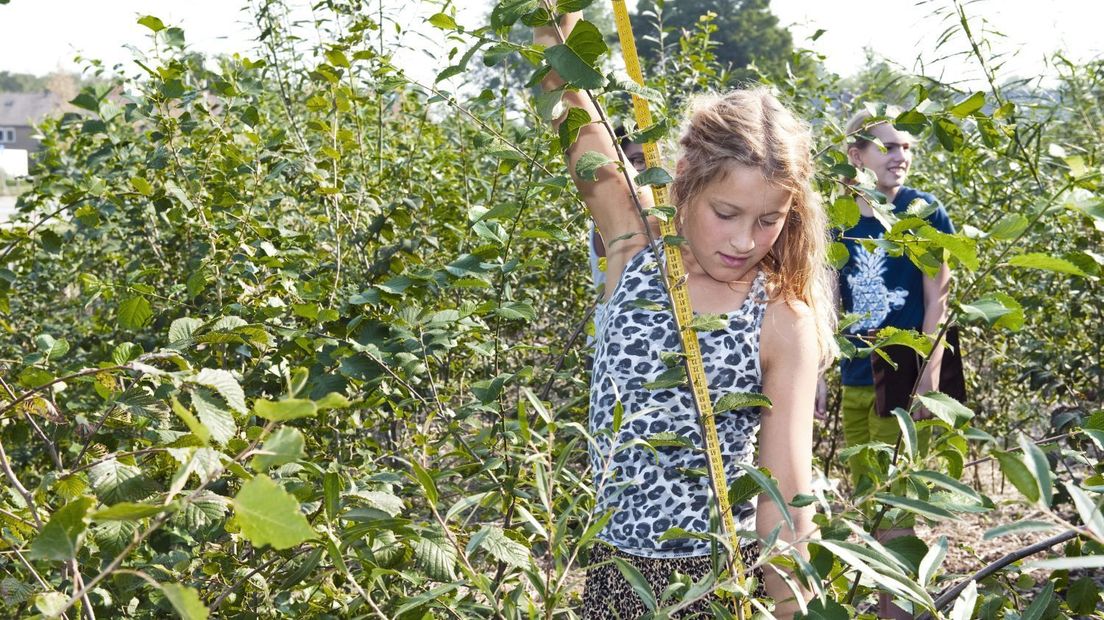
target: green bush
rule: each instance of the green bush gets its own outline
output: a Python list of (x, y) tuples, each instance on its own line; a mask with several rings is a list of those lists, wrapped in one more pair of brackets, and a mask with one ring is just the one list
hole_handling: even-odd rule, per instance
[[(20, 200), (21, 217), (0, 232), (0, 324), (10, 336), (1, 343), (0, 458), (6, 481), (0, 500), (0, 612), (10, 616), (203, 617), (575, 617), (581, 568), (602, 520), (592, 509), (587, 457), (585, 334), (595, 295), (584, 266), (586, 213), (574, 193), (546, 119), (554, 101), (491, 88), (472, 96), (413, 81), (391, 63), (378, 6), (357, 0), (320, 2), (310, 35), (292, 26), (281, 0), (263, 0), (255, 9), (258, 49), (214, 62), (187, 52), (183, 31), (143, 16), (156, 48), (139, 78), (86, 89), (73, 101), (82, 111), (45, 123), (41, 168)], [(993, 508), (993, 501), (963, 479), (968, 459), (992, 456), (1041, 519), (995, 526), (991, 536), (1044, 528), (1069, 537), (1062, 557), (1037, 564), (1051, 572), (1043, 593), (1030, 599), (1006, 590), (1008, 570), (963, 590), (955, 617), (1093, 613), (1099, 589), (1070, 569), (1098, 569), (1104, 560), (1100, 452), (1104, 438), (1099, 275), (1104, 211), (1099, 198), (1100, 64), (1069, 66), (1057, 89), (958, 93), (916, 85), (898, 122), (924, 137), (918, 184), (944, 198), (962, 233), (932, 236), (908, 218), (894, 225), (889, 244), (923, 264), (949, 259), (957, 274), (953, 320), (968, 326), (974, 410), (929, 393), (922, 401), (937, 417), (914, 424), (902, 415), (908, 442), (866, 449), (884, 455), (879, 484), (853, 495), (825, 480), (805, 502), (818, 504), (821, 542), (796, 570), (818, 593), (809, 617), (852, 617), (881, 589), (932, 610), (938, 593), (961, 578), (939, 570), (947, 542), (910, 539), (887, 548), (871, 540), (869, 513), (911, 512), (936, 521)], [(812, 122), (820, 138), (821, 187), (837, 224), (858, 216), (842, 184), (840, 80), (801, 51), (800, 72), (763, 77)], [(532, 74), (544, 64), (543, 50), (509, 41), (510, 28), (545, 20), (534, 1), (504, 0), (484, 27), (469, 29), (444, 13), (430, 18), (458, 47), (441, 76), (474, 74), (477, 62)], [(652, 78), (659, 119), (675, 119), (685, 91), (726, 85), (711, 53), (709, 21), (676, 43), (689, 59)], [(573, 80), (594, 77), (613, 112), (624, 115), (626, 93), (653, 94), (607, 76), (607, 54)], [(932, 343), (918, 335), (884, 333), (876, 347), (903, 341), (923, 351)], [(673, 593), (660, 607), (712, 590), (709, 583)], [(770, 545), (763, 560), (793, 567), (793, 557)], [(1067, 406), (1057, 428), (1041, 413), (1058, 402)], [(1032, 441), (1056, 432), (1062, 437), (1039, 447)]]

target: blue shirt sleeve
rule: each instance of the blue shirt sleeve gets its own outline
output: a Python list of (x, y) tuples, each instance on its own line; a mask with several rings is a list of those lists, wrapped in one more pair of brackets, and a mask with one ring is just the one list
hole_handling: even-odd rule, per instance
[(936, 210), (927, 218), (933, 227), (942, 233), (951, 234), (955, 233), (955, 228), (948, 215), (946, 210), (939, 201), (932, 199), (936, 206)]

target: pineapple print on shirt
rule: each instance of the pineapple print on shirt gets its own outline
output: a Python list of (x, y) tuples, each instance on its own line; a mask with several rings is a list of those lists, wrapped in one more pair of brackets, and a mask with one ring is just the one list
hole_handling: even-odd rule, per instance
[[(855, 245), (855, 259), (854, 266), (846, 276), (852, 298), (852, 312), (864, 316), (848, 329), (854, 334), (882, 327), (890, 311), (902, 308), (908, 295), (908, 291), (899, 287), (891, 291), (886, 288), (883, 275), (887, 272), (885, 249), (878, 247), (871, 253), (861, 244)], [(882, 234), (876, 238), (881, 239)]]

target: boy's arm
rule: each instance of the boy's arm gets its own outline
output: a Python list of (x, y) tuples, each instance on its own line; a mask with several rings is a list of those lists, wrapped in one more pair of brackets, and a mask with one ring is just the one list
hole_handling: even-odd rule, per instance
[[(923, 275), (924, 314), (922, 328), (924, 333), (933, 336), (937, 335), (941, 325), (946, 321), (948, 314), (950, 283), (950, 269), (945, 263), (934, 277)], [(939, 389), (939, 379), (944, 348), (941, 343), (932, 352), (929, 363), (919, 380), (916, 393), (920, 394)]]

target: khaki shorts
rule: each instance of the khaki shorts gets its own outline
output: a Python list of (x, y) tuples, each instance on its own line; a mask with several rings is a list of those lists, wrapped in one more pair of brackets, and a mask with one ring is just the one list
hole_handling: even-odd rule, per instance
[[(896, 417), (881, 417), (875, 411), (875, 390), (873, 386), (844, 386), (842, 387), (841, 410), (845, 446), (849, 447), (872, 442), (881, 442), (894, 447), (900, 434), (900, 426)], [(879, 483), (883, 478), (878, 472), (885, 471), (890, 459), (889, 455), (872, 450), (863, 450), (849, 457), (847, 462), (853, 487), (860, 490)], [(912, 527), (915, 523), (915, 516), (892, 508), (881, 522), (879, 529)], [(873, 512), (867, 517), (873, 517)]]

